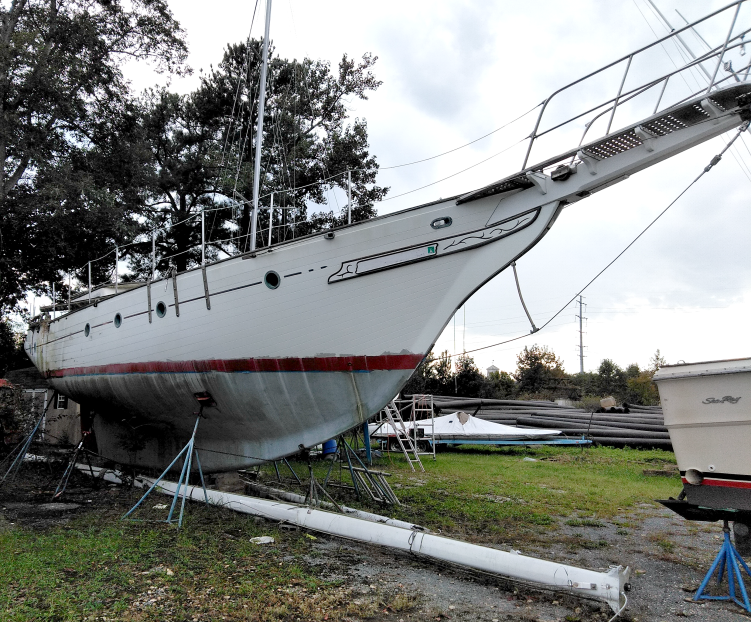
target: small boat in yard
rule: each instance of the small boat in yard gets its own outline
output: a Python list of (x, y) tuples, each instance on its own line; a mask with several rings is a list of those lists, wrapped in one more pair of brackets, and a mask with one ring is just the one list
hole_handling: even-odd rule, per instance
[[(195, 431), (195, 411), (201, 402), (203, 416), (196, 440), (205, 472), (232, 470), (285, 456), (335, 437), (373, 417), (401, 390), (457, 310), (472, 294), (530, 250), (548, 233), (562, 210), (645, 169), (722, 134), (744, 127), (751, 118), (751, 86), (745, 66), (727, 75), (719, 71), (729, 54), (740, 54), (747, 29), (735, 25), (743, 0), (739, 0), (554, 92), (539, 107), (520, 171), (476, 190), (379, 217), (262, 248), (109, 293), (82, 299), (57, 318), (46, 315), (32, 320), (24, 343), (27, 354), (56, 390), (92, 410), (99, 453), (124, 465), (164, 468)], [(663, 72), (649, 60), (682, 33), (711, 19), (723, 19), (722, 33), (730, 16), (734, 26), (704, 56)], [(681, 79), (702, 63), (717, 69), (709, 84), (694, 93), (687, 90)], [(600, 81), (610, 70), (621, 73), (620, 86), (604, 95)], [(600, 103), (576, 96), (591, 83)], [(559, 150), (557, 141), (568, 140), (569, 149), (540, 155), (541, 148)], [(250, 244), (256, 245), (257, 191)], [(554, 107), (564, 98), (565, 117)]]
[(683, 491), (679, 500), (661, 501), (669, 508), (690, 519), (715, 521), (722, 518), (751, 523), (751, 358), (663, 366), (654, 376), (660, 394), (666, 426), (670, 435), (683, 484)]
[[(478, 418), (464, 412), (457, 412), (432, 419), (405, 422), (404, 426), (408, 434), (413, 434), (418, 444), (427, 449), (430, 444), (474, 444), (501, 445), (506, 443), (551, 440), (561, 435), (561, 430), (524, 428), (494, 423)], [(369, 423), (370, 435), (372, 439), (386, 441), (391, 449), (398, 449), (397, 430), (390, 422)], [(413, 432), (415, 425), (417, 429)]]

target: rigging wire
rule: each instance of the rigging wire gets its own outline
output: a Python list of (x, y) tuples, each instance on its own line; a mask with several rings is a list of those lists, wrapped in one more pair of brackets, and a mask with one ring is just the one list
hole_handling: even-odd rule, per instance
[(482, 140), (515, 123), (531, 113), (538, 108), (543, 105), (543, 101), (526, 112), (505, 124), (467, 143), (436, 155), (406, 163), (388, 166), (380, 166), (378, 170), (390, 170), (413, 165), (429, 161), (455, 152)]
[[(701, 173), (682, 190), (632, 241), (613, 259), (603, 268), (562, 307), (540, 327), (537, 332), (541, 331), (546, 327), (559, 315), (568, 308), (571, 303), (591, 285), (622, 256), (680, 199), (707, 173), (720, 162), (722, 157), (749, 126), (749, 121), (745, 121), (739, 128), (736, 134), (718, 155), (714, 156), (708, 165), (702, 169)], [(466, 351), (465, 353), (480, 351), (529, 337), (529, 334), (524, 334), (514, 338)], [(453, 354), (448, 357), (452, 358), (459, 355)]]
[(527, 137), (521, 139), (517, 142), (494, 154), (468, 167), (450, 175), (425, 185), (405, 192), (397, 195), (382, 199), (379, 203), (383, 203), (421, 190), (437, 184), (461, 174), (474, 168), (512, 149), (527, 140)]
[[(696, 56), (679, 37), (674, 43), (677, 51), (683, 61), (684, 65), (689, 65), (691, 60), (696, 60)], [(745, 177), (751, 181), (751, 169), (748, 164), (744, 161), (739, 149), (735, 147), (731, 154), (738, 164)], [(706, 72), (701, 64), (691, 67), (692, 71), (688, 72), (697, 85), (701, 85), (702, 71)], [(671, 28), (670, 32), (676, 31), (667, 21), (663, 16), (656, 11), (654, 6), (648, 1), (647, 6), (660, 24), (664, 24), (667, 28)], [(659, 38), (656, 32), (635, 0), (632, 1), (642, 16), (655, 37)], [(692, 32), (711, 53), (711, 47), (703, 37), (692, 27)], [(676, 69), (679, 67), (672, 58), (663, 43), (661, 46)], [(691, 89), (685, 76), (681, 73), (681, 77), (688, 88)], [(689, 22), (677, 11), (676, 11), (688, 26)], [(748, 148), (742, 138), (741, 142)], [(704, 79), (708, 79), (706, 75)]]

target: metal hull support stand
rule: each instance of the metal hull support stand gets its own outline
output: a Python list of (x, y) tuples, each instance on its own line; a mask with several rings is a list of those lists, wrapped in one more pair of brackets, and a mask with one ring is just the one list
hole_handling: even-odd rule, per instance
[(42, 413), (35, 426), (29, 434), (8, 456), (8, 458), (12, 455), (14, 450), (20, 448), (20, 450), (8, 469), (0, 480), (0, 487), (8, 480), (12, 481), (16, 478), (35, 436), (45, 419), (48, 409), (51, 404), (57, 397), (57, 392), (55, 391), (50, 400), (47, 400)]
[(67, 487), (69, 479), (77, 463), (77, 458), (82, 451), (87, 462), (91, 476), (95, 483), (95, 488), (99, 488), (95, 477), (88, 450), (84, 449), (84, 444), (91, 431), (87, 431), (82, 433), (82, 437), (72, 454), (71, 458), (52, 496), (52, 500), (61, 498)]
[(189, 478), (193, 464), (193, 457), (195, 457), (196, 465), (204, 495), (205, 504), (209, 505), (209, 500), (199, 457), (195, 445), (196, 432), (202, 416), (199, 411), (190, 440), (158, 478), (154, 482), (137, 503), (121, 519), (126, 520), (144, 501), (165, 477), (180, 458), (184, 456), (183, 466), (177, 483), (169, 513), (165, 522), (171, 524), (176, 521), (173, 517), (176, 506), (182, 491), (182, 500), (177, 521), (178, 529), (182, 526), (184, 511), (189, 485)]
[[(730, 529), (727, 520), (724, 520), (723, 530), (724, 534), (724, 541), (720, 551), (694, 597), (693, 601), (708, 600), (731, 600), (751, 614), (751, 606), (741, 572), (741, 566), (750, 577), (751, 571), (748, 566), (732, 544), (730, 538)], [(728, 586), (728, 596), (712, 596), (703, 593), (717, 570), (717, 585), (721, 583), (725, 570), (727, 570)], [(736, 595), (736, 579), (742, 598), (742, 602)]]

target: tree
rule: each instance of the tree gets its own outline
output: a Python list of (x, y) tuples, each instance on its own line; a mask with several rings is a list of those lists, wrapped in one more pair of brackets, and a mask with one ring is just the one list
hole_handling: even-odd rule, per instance
[[(165, 89), (149, 90), (140, 101), (145, 145), (150, 154), (149, 173), (144, 179), (146, 196), (141, 212), (145, 230), (154, 229), (159, 230), (156, 239), (157, 271), (166, 273), (172, 262), (180, 272), (198, 263), (201, 257), (200, 220), (192, 219), (204, 208), (209, 209), (215, 206), (215, 196), (222, 193), (216, 159), (222, 118), (207, 112), (202, 106), (202, 99), (195, 93), (184, 96), (172, 93)], [(152, 241), (148, 239), (129, 248), (132, 268), (136, 276), (145, 276), (151, 272)], [(219, 234), (216, 239), (226, 238), (231, 234), (221, 222), (214, 232)], [(206, 258), (213, 259), (217, 254), (217, 248), (208, 245)], [(214, 224), (215, 214), (209, 213), (209, 222)]]
[(655, 353), (650, 360), (650, 365), (649, 369), (653, 374), (657, 372), (660, 367), (667, 365), (667, 361), (661, 354), (660, 350), (658, 348)]
[(455, 364), (457, 395), (465, 397), (479, 397), (481, 393), (485, 380), (475, 364), (474, 359), (465, 353), (458, 357)]
[(481, 391), (481, 397), (485, 397), (495, 399), (508, 399), (512, 397), (515, 391), (515, 381), (511, 375), (504, 371), (496, 371), (489, 374)]
[(581, 399), (586, 396), (593, 396), (598, 394), (599, 390), (599, 375), (595, 372), (580, 372), (572, 376), (572, 382), (578, 389), (577, 399)]
[(619, 366), (610, 359), (603, 359), (598, 370), (598, 378), (597, 385), (599, 394), (605, 396), (614, 396), (620, 401), (625, 400), (627, 387), (625, 373)]
[(652, 379), (652, 372), (646, 370), (639, 373), (637, 376), (628, 378), (627, 382), (628, 390), (628, 394), (627, 398), (629, 403), (634, 403), (644, 405), (657, 405), (660, 403), (658, 390)]
[(451, 358), (447, 351), (443, 351), (433, 366), (433, 372), (435, 379), (435, 393), (440, 394), (447, 394), (452, 395), (456, 393), (456, 386), (454, 380), (454, 375), (451, 368)]
[[(194, 93), (183, 97), (164, 91), (150, 93), (144, 101), (148, 139), (155, 166), (147, 212), (147, 227), (175, 226), (159, 234), (157, 241), (161, 255), (173, 255), (178, 271), (196, 264), (199, 256), (200, 222), (196, 217), (204, 207), (212, 210), (208, 217), (209, 247), (213, 253), (243, 251), (249, 249), (251, 206), (262, 40), (251, 40), (246, 44), (229, 45), (218, 67), (211, 70)], [(332, 211), (308, 215), (310, 205), (327, 206), (329, 188), (347, 188), (348, 170), (352, 181), (352, 220), (361, 220), (375, 216), (374, 205), (388, 190), (374, 185), (378, 168), (375, 157), (369, 154), (366, 122), (357, 118), (348, 124), (348, 101), (352, 98), (364, 99), (381, 84), (371, 73), (376, 58), (366, 54), (359, 63), (344, 55), (335, 74), (327, 62), (305, 59), (301, 62), (276, 57), (272, 46), (269, 53), (267, 92), (263, 129), (260, 185), (260, 206), (268, 208), (274, 192), (274, 213), (265, 208), (259, 211), (256, 243), (260, 246), (268, 243), (270, 221), (273, 217), (272, 243), (346, 223), (347, 215), (342, 205), (338, 215)], [(149, 270), (151, 247), (149, 242), (135, 248), (134, 270), (141, 275)], [(165, 259), (158, 267), (163, 271), (168, 266)], [(231, 207), (239, 204), (239, 215)]]
[(0, 307), (13, 308), (28, 289), (44, 290), (43, 281), (56, 280), (59, 270), (68, 270), (91, 258), (128, 233), (129, 215), (139, 203), (138, 184), (131, 185), (132, 163), (141, 159), (136, 141), (128, 139), (137, 131), (127, 83), (122, 74), (122, 64), (127, 60), (151, 61), (160, 71), (180, 71), (187, 54), (184, 34), (163, 0), (10, 0), (10, 8), (0, 7), (0, 235)]
[(517, 382), (517, 392), (521, 394), (538, 394), (551, 386), (553, 379), (562, 379), (565, 375), (561, 360), (546, 346), (541, 347), (536, 344), (529, 348), (525, 346), (523, 351), (517, 357), (517, 369), (513, 376)]
[(28, 366), (31, 364), (23, 348), (24, 333), (8, 318), (2, 318), (0, 321), (0, 377), (4, 376), (6, 372), (10, 370)]
[(422, 394), (427, 394), (431, 393), (432, 385), (434, 381), (434, 371), (433, 367), (435, 363), (435, 358), (432, 350), (420, 363), (402, 390), (405, 395)]
[(454, 376), (451, 370), (451, 359), (447, 351), (442, 352), (437, 359), (431, 351), (420, 364), (402, 390), (405, 395), (422, 394), (454, 394)]

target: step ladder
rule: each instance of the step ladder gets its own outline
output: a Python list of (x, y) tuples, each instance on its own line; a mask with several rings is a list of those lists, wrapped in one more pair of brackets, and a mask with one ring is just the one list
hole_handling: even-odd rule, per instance
[(383, 411), (391, 427), (394, 431), (397, 441), (412, 470), (416, 472), (415, 464), (419, 465), (421, 471), (425, 471), (424, 467), (419, 457), (415, 443), (405, 425), (399, 410), (394, 400), (384, 407)]
[(429, 394), (413, 394), (412, 400), (411, 422), (416, 435), (418, 421), (423, 421), (421, 428), (425, 431), (426, 440), (429, 440), (429, 450), (418, 452), (421, 455), (432, 455), (434, 461), (436, 457), (435, 432), (435, 412), (433, 406), (433, 396)]

